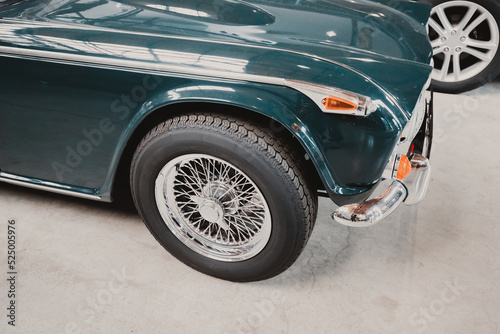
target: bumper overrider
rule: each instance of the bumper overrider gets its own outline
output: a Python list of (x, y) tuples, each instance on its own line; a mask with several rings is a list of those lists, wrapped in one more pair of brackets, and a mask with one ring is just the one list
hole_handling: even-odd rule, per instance
[(433, 123), (433, 115), (432, 92), (429, 101), (426, 105), (425, 116), (421, 126), (417, 134), (410, 145), (409, 152), (405, 155), (398, 155), (394, 163), (391, 174), (392, 182), (384, 194), (376, 198), (359, 203), (350, 204), (339, 207), (332, 215), (335, 221), (344, 225), (356, 227), (364, 227), (373, 225), (385, 218), (397, 208), (403, 202), (408, 205), (418, 204), (425, 197), (430, 179), (431, 166), (429, 161), (432, 143)]

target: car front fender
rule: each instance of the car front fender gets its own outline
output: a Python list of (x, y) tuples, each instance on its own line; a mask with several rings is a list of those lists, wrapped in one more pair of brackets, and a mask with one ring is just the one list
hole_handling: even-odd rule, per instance
[(391, 111), (381, 108), (371, 115), (364, 117), (345, 115), (326, 114), (319, 109), (315, 103), (302, 93), (288, 87), (231, 81), (203, 81), (192, 79), (181, 79), (176, 86), (169, 89), (161, 87), (136, 109), (127, 111), (124, 103), (115, 105), (113, 110), (118, 115), (126, 116), (130, 118), (122, 133), (104, 186), (100, 190), (100, 195), (105, 198), (110, 196), (110, 191), (122, 153), (142, 123), (149, 117), (154, 114), (161, 119), (168, 119), (173, 110), (178, 110), (180, 106), (190, 112), (204, 112), (198, 106), (220, 106), (231, 107), (236, 116), (243, 118), (250, 118), (253, 112), (267, 117), (269, 121), (266, 127), (271, 131), (287, 131), (295, 137), (312, 161), (323, 184), (330, 196), (354, 196), (369, 190), (377, 183), (403, 128), (398, 121), (393, 119)]

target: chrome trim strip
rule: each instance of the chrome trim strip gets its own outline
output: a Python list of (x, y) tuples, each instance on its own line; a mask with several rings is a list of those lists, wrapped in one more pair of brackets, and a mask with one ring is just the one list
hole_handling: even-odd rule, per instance
[[(96, 67), (117, 66), (131, 71), (145, 70), (163, 75), (167, 74), (172, 75), (188, 75), (197, 77), (240, 80), (251, 82), (268, 84), (287, 87), (298, 91), (309, 97), (323, 112), (334, 114), (343, 114), (359, 116), (366, 116), (375, 110), (370, 107), (371, 100), (367, 97), (333, 87), (318, 85), (296, 80), (292, 80), (276, 77), (272, 77), (243, 73), (227, 72), (223, 72), (207, 69), (195, 68), (191, 66), (185, 66), (171, 65), (163, 63), (148, 63), (144, 61), (140, 61), (127, 59), (115, 59), (93, 56), (58, 53), (59, 57), (55, 59), (53, 56), (55, 52), (47, 51), (22, 49), (0, 46), (0, 55), (11, 57), (20, 56), (41, 58), (49, 62), (68, 63)], [(320, 102), (325, 96), (332, 95), (354, 101), (358, 105), (358, 109), (354, 111), (328, 110)], [(12, 53), (12, 48), (16, 51)], [(74, 61), (82, 63), (78, 64)]]
[(161, 74), (188, 75), (207, 78), (229, 79), (276, 85), (282, 86), (286, 86), (285, 79), (281, 78), (256, 75), (243, 73), (223, 72), (223, 76), (220, 71), (195, 68), (188, 66), (171, 65), (162, 63), (149, 63), (145, 61), (141, 61), (126, 59), (106, 58), (98, 56), (79, 55), (48, 51), (23, 49), (0, 46), (0, 55), (13, 57), (20, 56), (41, 58), (50, 62), (62, 62), (83, 66), (103, 67), (107, 66), (112, 67), (119, 67), (124, 69), (149, 71)]
[(57, 188), (55, 187), (65, 187), (59, 184), (45, 181), (37, 180), (38, 183), (33, 183), (32, 179), (30, 179), (12, 174), (3, 172), (0, 172), (0, 182), (2, 182), (25, 187), (40, 190), (46, 191), (59, 194), (72, 196), (75, 197), (99, 201), (103, 200), (101, 196), (85, 194), (65, 189)]
[[(68, 54), (58, 52), (24, 49), (16, 47), (10, 47), (0, 46), (0, 55), (9, 56), (14, 56), (19, 55), (27, 57), (37, 57), (49, 61), (58, 62), (58, 60), (68, 61), (73, 64), (76, 62), (81, 62), (87, 66), (97, 65), (97, 67), (104, 65), (122, 67), (133, 71), (138, 70), (156, 71), (182, 75), (180, 74), (193, 75), (199, 77), (205, 76), (215, 78), (240, 80), (258, 83), (270, 84), (284, 86), (295, 89), (296, 88), (287, 85), (284, 78), (272, 77), (242, 73), (234, 73), (208, 70), (202, 71), (187, 67), (182, 67), (175, 65), (170, 66), (163, 64), (163, 66), (154, 66), (158, 64), (149, 64), (143, 61), (138, 61), (114, 59), (107, 59), (97, 56), (87, 56)], [(13, 24), (21, 24), (31, 28), (39, 26), (57, 28), (71, 28), (83, 30), (107, 32), (135, 35), (187, 40), (207, 42), (212, 41), (197, 38), (126, 31), (107, 28), (100, 28), (74, 24), (64, 24), (49, 22), (36, 21), (27, 22), (24, 20), (8, 18), (0, 18), (0, 22), (3, 21)], [(254, 45), (223, 41), (216, 41), (218, 44), (239, 46), (285, 52), (291, 53), (312, 58), (330, 63), (346, 69), (355, 73), (385, 93), (388, 98), (402, 113), (405, 118), (408, 118), (398, 101), (381, 86), (365, 74), (353, 68), (341, 63), (312, 54), (292, 50), (260, 45)], [(88, 61), (97, 59), (100, 61)], [(138, 62), (141, 66), (136, 66)]]

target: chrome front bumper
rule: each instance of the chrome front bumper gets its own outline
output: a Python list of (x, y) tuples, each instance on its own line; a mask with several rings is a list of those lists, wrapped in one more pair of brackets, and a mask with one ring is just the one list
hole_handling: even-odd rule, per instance
[(429, 160), (422, 155), (416, 154), (410, 160), (412, 168), (408, 176), (401, 180), (394, 180), (387, 190), (382, 196), (360, 203), (346, 205), (339, 208), (332, 215), (335, 221), (344, 225), (356, 227), (364, 227), (373, 225), (385, 218), (391, 213), (403, 202), (409, 205), (416, 204), (422, 200), (425, 196), (429, 182), (431, 169)]
[(394, 166), (390, 166), (391, 170), (390, 177), (393, 181), (384, 194), (379, 197), (360, 203), (351, 204), (340, 207), (332, 214), (333, 219), (339, 223), (349, 226), (360, 227), (370, 226), (375, 224), (385, 218), (399, 206), (403, 202), (409, 205), (417, 204), (424, 198), (429, 184), (431, 167), (429, 160), (432, 145), (433, 127), (433, 95), (431, 91), (429, 101), (426, 106), (424, 119), (421, 125), (420, 129), (410, 145), (412, 154), (409, 154), (411, 167), (410, 173), (401, 180), (393, 177)]

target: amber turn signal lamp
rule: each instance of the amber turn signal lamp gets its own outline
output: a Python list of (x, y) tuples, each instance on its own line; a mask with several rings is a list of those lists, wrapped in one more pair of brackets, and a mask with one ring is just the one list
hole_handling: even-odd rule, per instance
[(347, 111), (352, 110), (356, 110), (358, 106), (354, 103), (341, 98), (336, 97), (332, 96), (327, 96), (329, 97), (323, 99), (322, 104), (326, 106), (324, 107), (328, 110), (343, 110)]
[(411, 171), (411, 163), (407, 156), (405, 155), (401, 155), (399, 166), (397, 172), (397, 176), (396, 176), (398, 180), (403, 180)]

